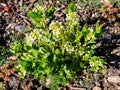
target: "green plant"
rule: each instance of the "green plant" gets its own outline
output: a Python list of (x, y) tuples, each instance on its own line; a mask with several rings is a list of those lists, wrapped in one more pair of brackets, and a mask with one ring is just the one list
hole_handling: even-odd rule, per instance
[(80, 0), (79, 2), (78, 0), (78, 5), (82, 7), (88, 6), (93, 7), (94, 7), (98, 8), (100, 5), (100, 0)]
[(47, 10), (42, 10), (44, 9), (40, 6), (36, 6), (35, 10), (29, 12), (28, 14), (33, 22), (35, 26), (35, 27), (30, 33), (26, 33), (25, 36), (26, 36), (24, 40), (18, 41), (20, 40), (16, 40), (11, 47), (11, 51), (18, 56), (18, 63), (17, 68), (23, 78), (26, 75), (33, 74), (36, 78), (40, 78), (41, 81), (44, 81), (47, 77), (48, 79), (49, 77), (50, 81), (49, 87), (53, 90), (57, 89), (57, 85), (60, 84), (67, 85), (65, 84), (69, 81), (74, 81), (77, 76), (77, 72), (84, 70), (82, 69), (92, 68), (92, 70), (96, 72), (99, 70), (103, 70), (103, 64), (105, 64), (105, 61), (99, 57), (95, 56), (94, 55), (95, 44), (97, 39), (102, 35), (101, 25), (97, 25), (95, 30), (88, 30), (88, 25), (86, 24), (83, 26), (82, 31), (79, 27), (79, 19), (77, 18), (76, 11), (76, 7), (74, 3), (69, 3), (68, 8), (66, 16), (66, 22), (64, 22), (52, 21), (48, 27), (47, 24), (52, 17), (55, 11), (52, 7), (48, 7)]
[(110, 0), (110, 1), (114, 6), (115, 7), (120, 7), (120, 0)]
[(5, 90), (6, 86), (7, 85), (2, 82), (0, 82), (0, 88), (1, 90)]
[(10, 49), (3, 46), (0, 46), (0, 66), (4, 64), (5, 64), (8, 54), (10, 54), (9, 50)]

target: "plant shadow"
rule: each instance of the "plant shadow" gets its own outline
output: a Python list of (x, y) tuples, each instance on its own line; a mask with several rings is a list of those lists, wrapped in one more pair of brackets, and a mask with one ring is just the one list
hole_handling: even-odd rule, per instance
[(95, 55), (101, 56), (106, 60), (108, 69), (110, 67), (112, 67), (118, 69), (120, 69), (120, 34), (113, 35), (109, 34), (110, 35), (106, 35), (106, 37), (102, 36), (104, 37), (100, 40), (99, 45), (100, 43), (99, 47), (98, 47), (94, 50), (98, 53)]

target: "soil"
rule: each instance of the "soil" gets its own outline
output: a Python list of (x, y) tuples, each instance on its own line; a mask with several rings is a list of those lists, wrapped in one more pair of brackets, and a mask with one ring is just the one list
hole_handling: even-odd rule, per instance
[[(78, 79), (74, 82), (69, 84), (66, 86), (58, 87), (62, 90), (120, 90), (120, 79), (120, 8), (115, 6), (114, 4), (112, 4), (104, 6), (104, 10), (102, 12), (99, 10), (89, 6), (83, 7), (77, 7), (77, 14), (81, 21), (81, 27), (86, 23), (88, 23), (89, 27), (94, 26), (98, 23), (103, 25), (104, 35), (98, 40), (97, 47), (95, 50), (95, 54), (102, 57), (106, 60), (108, 64), (105, 67), (105, 72), (103, 73), (97, 72), (99, 73), (94, 73), (86, 70), (84, 71), (84, 75), (81, 75), (79, 79)], [(9, 47), (12, 41), (12, 36), (14, 36), (18, 38), (21, 38), (25, 36), (20, 34), (24, 30), (26, 26), (34, 26), (27, 15), (28, 10), (31, 10), (38, 1), (42, 1), (44, 5), (51, 5), (57, 9), (59, 9), (59, 11), (55, 13), (54, 17), (52, 19), (64, 22), (65, 21), (64, 17), (65, 19), (66, 6), (68, 2), (63, 3), (59, 0), (56, 2), (52, 2), (52, 0), (44, 1), (46, 0), (0, 0), (0, 46), (2, 46)], [(49, 90), (49, 89), (45, 87), (45, 83), (41, 83), (31, 75), (27, 76), (23, 79), (19, 79), (18, 77), (18, 73), (15, 71), (14, 66), (17, 63), (14, 61), (15, 57), (13, 56), (9, 56), (8, 55), (7, 60), (8, 63), (0, 67), (0, 82), (4, 82), (2, 83), (5, 84), (5, 88), (0, 89), (3, 90)], [(89, 75), (89, 80), (86, 79), (87, 75)], [(23, 8), (24, 6), (28, 6), (27, 8)], [(21, 30), (20, 33), (17, 28)], [(74, 1), (77, 2), (77, 1), (78, 0)], [(56, 6), (58, 5), (59, 7)]]

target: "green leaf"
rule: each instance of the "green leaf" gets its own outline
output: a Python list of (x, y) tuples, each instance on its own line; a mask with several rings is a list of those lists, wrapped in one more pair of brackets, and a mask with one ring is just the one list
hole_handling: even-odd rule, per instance
[(34, 19), (41, 20), (42, 18), (43, 13), (42, 10), (39, 9), (38, 11), (38, 8), (36, 12), (32, 11), (30, 11), (28, 12), (28, 16), (30, 16), (30, 18)]
[(102, 25), (97, 24), (96, 27), (96, 38), (100, 38), (103, 33), (102, 29)]
[(82, 32), (77, 29), (76, 34), (75, 40), (76, 44), (78, 42), (80, 42), (80, 40), (82, 37)]
[(68, 13), (75, 12), (76, 11), (76, 7), (74, 2), (72, 2), (68, 4)]
[(50, 19), (53, 15), (55, 11), (55, 9), (53, 9), (53, 8), (49, 6), (46, 11), (45, 14), (46, 12), (46, 19)]
[(55, 52), (55, 54), (60, 55), (61, 54), (61, 50), (60, 49), (56, 49)]
[(102, 27), (102, 25), (97, 24), (96, 27), (96, 33), (101, 33)]
[(29, 15), (31, 19), (35, 25), (39, 23), (40, 23), (41, 19), (42, 19), (42, 15), (43, 15), (42, 11), (39, 10), (38, 12), (29, 11), (28, 13), (28, 17)]
[(56, 62), (57, 56), (55, 55), (53, 55), (53, 62)]
[(87, 23), (83, 26), (82, 31), (83, 35), (86, 37), (88, 33), (89, 32)]
[(30, 49), (29, 48), (28, 53), (31, 53), (29, 54), (37, 59), (38, 57), (38, 51), (34, 49)]
[(42, 58), (45, 59), (47, 59), (50, 54), (50, 52), (46, 52), (43, 56)]
[(32, 62), (32, 68), (35, 68), (36, 67), (36, 63), (34, 62)]

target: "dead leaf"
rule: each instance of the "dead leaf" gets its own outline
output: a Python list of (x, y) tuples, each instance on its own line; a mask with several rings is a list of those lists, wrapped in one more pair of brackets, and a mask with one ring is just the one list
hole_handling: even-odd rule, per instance
[(29, 82), (26, 86), (27, 90), (28, 88), (29, 90), (32, 85), (32, 82)]
[(0, 73), (0, 78), (4, 78), (4, 74), (2, 73)]
[(110, 8), (112, 9), (108, 9), (108, 14), (110, 15), (118, 12), (118, 8)]
[(5, 76), (4, 80), (6, 81), (10, 81), (10, 76), (6, 75), (8, 76)]

